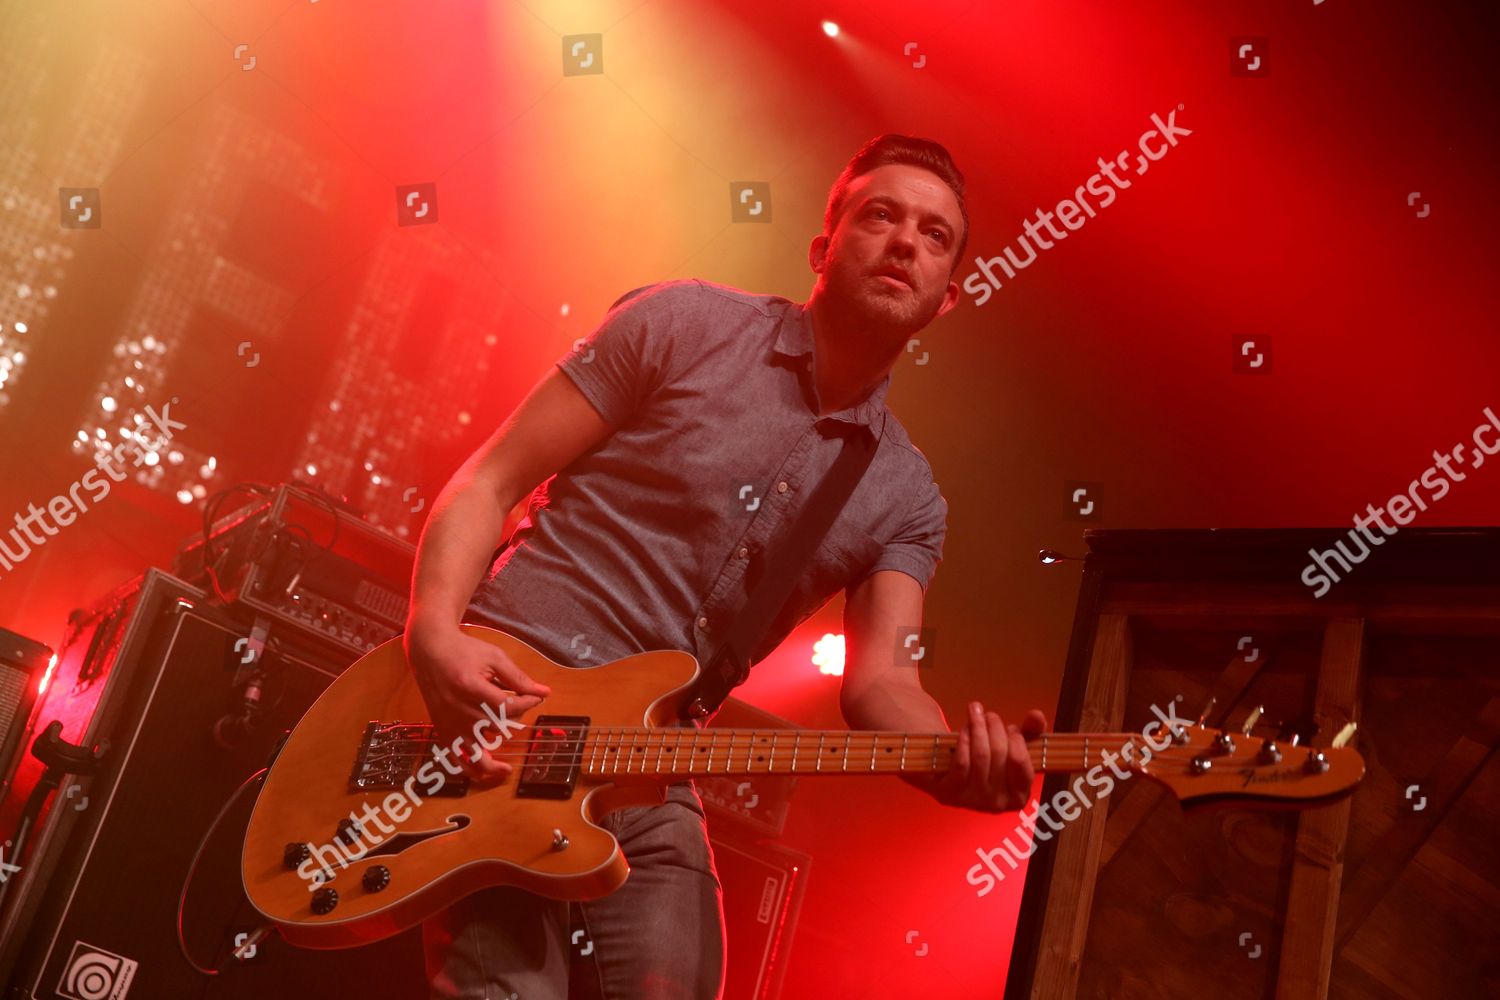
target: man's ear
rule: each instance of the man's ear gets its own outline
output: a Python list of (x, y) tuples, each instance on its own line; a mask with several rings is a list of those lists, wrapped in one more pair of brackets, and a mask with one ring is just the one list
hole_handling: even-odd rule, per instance
[(820, 275), (824, 269), (824, 264), (826, 260), (829, 238), (826, 234), (820, 233), (812, 239), (809, 250), (809, 263), (812, 270)]
[(960, 286), (955, 282), (950, 281), (947, 287), (944, 298), (938, 310), (934, 315), (933, 319), (943, 316), (954, 308), (959, 298)]

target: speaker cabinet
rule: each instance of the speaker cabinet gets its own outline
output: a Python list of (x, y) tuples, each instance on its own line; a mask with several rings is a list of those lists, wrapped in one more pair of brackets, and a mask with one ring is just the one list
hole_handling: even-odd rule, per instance
[[(97, 617), (92, 642), (74, 642), (62, 658), (37, 726), (56, 716), (67, 721), (64, 737), (85, 745), (109, 742), (100, 772), (90, 779), (65, 781), (40, 824), (0, 923), (12, 998), (101, 1000), (334, 996), (425, 997), (420, 939), (415, 931), (360, 949), (321, 953), (294, 948), (270, 935), (242, 962), (230, 954), (257, 923), (240, 887), (239, 852), (258, 783), (250, 777), (266, 765), (278, 741), (346, 664), (272, 641), (258, 658), (248, 653), (248, 627), (205, 599), (205, 593), (158, 570), (150, 570)], [(203, 850), (187, 894), (183, 918), (184, 957), (176, 938), (179, 897), (200, 844)], [(244, 713), (246, 681), (259, 681), (260, 710)], [(192, 965), (219, 970), (209, 977)]]
[(38, 695), (40, 683), (45, 675), (52, 653), (50, 647), (0, 627), (0, 798), (9, 786), (15, 765), (21, 752), (28, 718)]
[(811, 860), (811, 856), (779, 845), (720, 839), (711, 835), (716, 867), (723, 887), (728, 955), (724, 1000), (774, 1000), (780, 995)]

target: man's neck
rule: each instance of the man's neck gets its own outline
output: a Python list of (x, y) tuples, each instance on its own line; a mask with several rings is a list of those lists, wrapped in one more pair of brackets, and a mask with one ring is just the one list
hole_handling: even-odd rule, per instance
[(840, 310), (815, 288), (806, 305), (811, 322), (815, 360), (813, 371), (821, 416), (844, 409), (864, 399), (889, 372), (903, 351), (905, 340), (884, 343), (875, 331), (861, 325), (845, 311)]

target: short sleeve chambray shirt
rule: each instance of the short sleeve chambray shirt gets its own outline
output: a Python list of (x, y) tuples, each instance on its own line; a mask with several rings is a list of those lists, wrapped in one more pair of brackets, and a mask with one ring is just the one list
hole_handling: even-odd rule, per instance
[(758, 662), (835, 594), (881, 569), (910, 574), (926, 590), (941, 558), (947, 510), (928, 463), (885, 404), (888, 374), (861, 403), (818, 417), (811, 317), (804, 304), (684, 278), (635, 289), (616, 302), (595, 331), (557, 363), (611, 427), (611, 433), (532, 492), (525, 516), (472, 599), (466, 619), (510, 631), (559, 663), (589, 666), (648, 650), (677, 648), (708, 664), (762, 569), (762, 552), (786, 531), (841, 449), (834, 421), (862, 425), (879, 440), (871, 465), (802, 574), (785, 607), (751, 658)]

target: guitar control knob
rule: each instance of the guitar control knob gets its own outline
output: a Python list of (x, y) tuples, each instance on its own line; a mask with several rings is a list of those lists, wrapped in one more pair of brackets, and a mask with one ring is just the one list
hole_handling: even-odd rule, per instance
[(311, 910), (318, 915), (323, 915), (329, 913), (338, 905), (338, 892), (334, 889), (326, 887), (316, 891), (313, 895), (311, 903)]
[(311, 858), (311, 849), (307, 843), (287, 843), (283, 852), (283, 863), (286, 868), (295, 870), (303, 863)]
[(1235, 750), (1235, 744), (1230, 734), (1224, 732), (1220, 732), (1214, 737), (1213, 747), (1215, 754), (1232, 754)]
[(559, 829), (555, 828), (553, 832), (552, 850), (557, 851), (561, 851), (567, 849), (570, 845), (570, 839)]
[(391, 876), (388, 867), (381, 865), (375, 865), (365, 871), (362, 877), (362, 885), (365, 890), (371, 892), (380, 892), (390, 884)]
[(356, 839), (362, 837), (364, 832), (360, 824), (352, 818), (345, 817), (339, 821), (334, 838), (335, 842), (353, 847)]
[(1312, 774), (1320, 774), (1325, 773), (1329, 770), (1330, 766), (1325, 754), (1320, 751), (1315, 751), (1308, 756), (1304, 766), (1306, 771)]
[(1204, 774), (1210, 770), (1212, 766), (1212, 761), (1206, 756), (1200, 755), (1193, 758), (1189, 765), (1189, 770), (1191, 774), (1198, 775)]
[(1258, 764), (1274, 764), (1280, 762), (1282, 754), (1277, 745), (1271, 738), (1264, 741), (1257, 757)]

